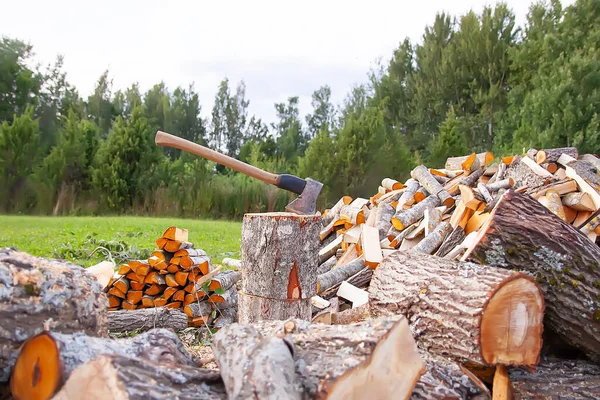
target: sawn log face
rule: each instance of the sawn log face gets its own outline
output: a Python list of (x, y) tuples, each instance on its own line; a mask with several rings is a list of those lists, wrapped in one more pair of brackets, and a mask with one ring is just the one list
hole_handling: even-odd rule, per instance
[(507, 269), (515, 269), (532, 273), (542, 288), (546, 304), (545, 317), (550, 328), (556, 332), (568, 343), (583, 350), (594, 359), (600, 360), (600, 248), (572, 226), (564, 222), (531, 197), (509, 190), (504, 195), (484, 226), (480, 230), (476, 245), (463, 257), (467, 260)]
[(308, 215), (304, 216), (288, 213), (267, 213), (265, 214), (245, 214), (243, 222), (241, 250), (242, 254), (242, 291), (248, 295), (259, 296), (274, 299), (307, 299), (316, 294), (317, 267), (318, 269), (319, 234), (321, 227), (320, 216)]
[(67, 333), (82, 331), (95, 336), (103, 336), (107, 334), (106, 323), (106, 311), (109, 302), (93, 275), (87, 274), (83, 268), (67, 262), (36, 257), (9, 249), (0, 249), (0, 384), (8, 381), (12, 366), (18, 354), (18, 348), (26, 339), (43, 331), (45, 326), (55, 331)]

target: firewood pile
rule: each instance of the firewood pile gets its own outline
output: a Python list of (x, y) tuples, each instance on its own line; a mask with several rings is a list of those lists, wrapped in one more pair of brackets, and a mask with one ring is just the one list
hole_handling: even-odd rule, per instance
[[(154, 327), (157, 316), (162, 316), (162, 326), (181, 326), (184, 318), (181, 311), (187, 316), (186, 325), (191, 326), (205, 326), (218, 328), (234, 321), (237, 308), (237, 292), (235, 285), (241, 276), (240, 272), (229, 270), (221, 271), (213, 269), (210, 259), (204, 250), (194, 248), (194, 244), (188, 241), (188, 230), (172, 226), (167, 229), (161, 237), (156, 240), (157, 250), (146, 260), (134, 260), (120, 266), (105, 288), (109, 304), (109, 326), (112, 331), (122, 331)], [(170, 308), (181, 312), (168, 311)], [(153, 321), (150, 327), (149, 321)]]

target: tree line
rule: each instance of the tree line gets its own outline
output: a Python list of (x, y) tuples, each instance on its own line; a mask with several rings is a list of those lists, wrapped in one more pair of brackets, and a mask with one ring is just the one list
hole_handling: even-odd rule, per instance
[(342, 195), (370, 196), (384, 176), (404, 180), (415, 165), (442, 166), (447, 157), (489, 150), (498, 155), (523, 153), (531, 147), (577, 146), (581, 152), (598, 152), (600, 145), (600, 1), (580, 0), (565, 9), (558, 0), (532, 4), (523, 27), (517, 26), (514, 13), (504, 3), (455, 17), (439, 12), (418, 43), (403, 39), (387, 64), (369, 71), (365, 82), (352, 88), (341, 105), (333, 105), (327, 84), (312, 94), (312, 112), (301, 119), (296, 95), (275, 106), (277, 120), (269, 125), (249, 112), (244, 81), (235, 84), (226, 79), (220, 83), (209, 118), (202, 118), (199, 97), (193, 85), (171, 89), (161, 82), (142, 94), (137, 84), (114, 92), (108, 70), (97, 80), (93, 94), (84, 99), (68, 81), (61, 56), (52, 65), (31, 67), (34, 56), (32, 45), (5, 36), (0, 44), (0, 177), (3, 189), (0, 195), (0, 211), (5, 213), (68, 214), (129, 214), (235, 218), (246, 212), (281, 210), (291, 197), (287, 193), (176, 149), (156, 147), (153, 136), (160, 129), (210, 147), (228, 155), (273, 172), (309, 176), (324, 183), (320, 207), (330, 204)]

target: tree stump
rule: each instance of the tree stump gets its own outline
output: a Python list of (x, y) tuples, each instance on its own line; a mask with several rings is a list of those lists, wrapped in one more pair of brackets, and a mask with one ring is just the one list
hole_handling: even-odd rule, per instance
[(30, 338), (25, 342), (13, 368), (10, 385), (14, 397), (18, 399), (39, 398), (45, 399), (50, 397), (57, 391), (76, 368), (90, 360), (104, 354), (109, 354), (128, 357), (135, 357), (163, 365), (196, 365), (194, 359), (185, 349), (178, 337), (170, 331), (163, 329), (156, 329), (130, 338), (118, 339), (103, 338), (88, 336), (83, 333), (65, 334), (49, 332), (43, 332)]
[(19, 352), (18, 348), (26, 339), (47, 329), (67, 333), (82, 331), (95, 336), (107, 335), (106, 320), (107, 299), (94, 276), (85, 272), (83, 268), (67, 262), (36, 257), (9, 249), (0, 249), (0, 319), (1, 323), (0, 334), (0, 384), (8, 382), (12, 367)]
[(369, 291), (369, 299), (372, 316), (401, 314), (406, 315), (420, 347), (434, 354), (448, 356), (460, 361), (471, 361), (482, 364), (533, 365), (537, 363), (542, 344), (542, 324), (544, 303), (541, 290), (531, 277), (525, 274), (504, 269), (481, 266), (473, 263), (462, 263), (420, 253), (399, 251), (386, 258), (374, 272)]
[(228, 399), (219, 372), (186, 366), (158, 364), (139, 358), (120, 355), (103, 355), (93, 360), (89, 361), (75, 369), (63, 387), (52, 399), (57, 400), (92, 399), (112, 400), (133, 399), (144, 399), (159, 400), (166, 399), (199, 400)]
[[(375, 320), (369, 320), (350, 325), (333, 325), (315, 324), (297, 319), (285, 321), (261, 321), (251, 325), (264, 337), (284, 337), (292, 343), (297, 377), (302, 386), (305, 398), (334, 399), (356, 399), (361, 398), (384, 399), (401, 399), (409, 397), (416, 383), (425, 370), (405, 318), (397, 315), (392, 317)], [(224, 327), (222, 331), (239, 329), (239, 323)]]
[(529, 196), (509, 190), (502, 197), (484, 225), (480, 229), (474, 243), (462, 259), (501, 268), (527, 271), (533, 275), (542, 288), (546, 304), (545, 316), (549, 327), (557, 333), (566, 343), (583, 350), (594, 359), (600, 360), (600, 249), (582, 233), (553, 214), (537, 201)]
[(310, 320), (310, 297), (316, 294), (319, 258), (318, 254), (320, 242), (319, 235), (321, 224), (319, 215), (298, 215), (290, 213), (266, 213), (262, 214), (245, 214), (242, 229), (242, 243), (241, 290), (239, 302), (239, 322), (251, 322), (263, 319), (283, 319), (294, 317)]

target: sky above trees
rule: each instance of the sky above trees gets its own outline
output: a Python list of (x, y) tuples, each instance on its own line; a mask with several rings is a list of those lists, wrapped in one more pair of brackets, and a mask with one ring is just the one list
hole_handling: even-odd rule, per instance
[[(53, 62), (58, 53), (64, 55), (64, 66), (68, 79), (85, 98), (92, 93), (98, 77), (108, 68), (113, 79), (113, 90), (125, 89), (137, 81), (143, 93), (162, 80), (171, 89), (193, 82), (202, 106), (202, 115), (208, 117), (221, 80), (227, 76), (231, 82), (245, 81), (247, 94), (250, 100), (249, 111), (267, 122), (275, 122), (277, 113), (273, 105), (293, 95), (298, 96), (300, 114), (304, 115), (311, 111), (311, 94), (325, 83), (331, 87), (333, 104), (340, 104), (352, 85), (366, 82), (369, 70), (377, 68), (378, 59), (386, 66), (392, 52), (406, 36), (414, 42), (420, 42), (425, 26), (434, 19), (436, 12), (445, 11), (452, 15), (465, 14), (470, 8), (479, 13), (485, 5), (494, 5), (494, 1), (472, 0), (371, 1), (367, 7), (366, 1), (313, 1), (291, 2), (256, 0), (252, 1), (147, 1), (129, 0), (94, 2), (32, 0), (25, 2), (7, 2), (4, 6), (0, 35), (16, 37), (35, 45), (35, 60), (44, 64)], [(504, 1), (515, 13), (517, 24), (522, 24), (531, 2), (520, 0)], [(563, 0), (563, 7), (573, 4), (573, 0)], [(10, 18), (17, 15), (27, 15), (27, 18)]]

